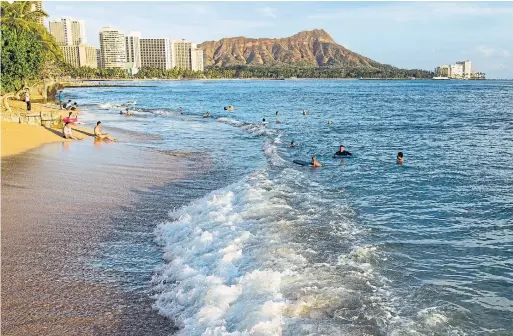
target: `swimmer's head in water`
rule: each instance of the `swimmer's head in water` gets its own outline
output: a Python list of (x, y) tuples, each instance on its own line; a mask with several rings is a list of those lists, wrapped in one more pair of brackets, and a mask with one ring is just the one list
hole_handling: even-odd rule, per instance
[(344, 151), (345, 148), (344, 145), (340, 145), (339, 149), (341, 150), (339, 151)]
[(403, 157), (403, 152), (398, 152), (397, 157), (398, 159), (402, 159)]
[(266, 121), (264, 117), (262, 120), (264, 123)]

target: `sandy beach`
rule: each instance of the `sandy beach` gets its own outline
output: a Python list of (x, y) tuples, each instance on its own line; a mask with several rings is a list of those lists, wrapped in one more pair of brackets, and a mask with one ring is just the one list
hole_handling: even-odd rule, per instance
[[(37, 125), (22, 124), (11, 122), (1, 121), (1, 156), (4, 157), (21, 153), (40, 146), (47, 143), (60, 142), (68, 142), (73, 141), (62, 138), (62, 129), (48, 128)], [(31, 113), (38, 113), (42, 111), (56, 111), (60, 112), (62, 117), (66, 117), (70, 111), (60, 110), (57, 105), (51, 104), (45, 104), (33, 103)], [(25, 103), (21, 101), (10, 100), (9, 104), (13, 112), (26, 113)], [(71, 127), (79, 132), (74, 133), (81, 138), (90, 138), (93, 131), (94, 130), (78, 126)]]
[[(19, 154), (2, 157), (2, 335), (170, 335), (175, 330), (172, 322), (159, 315), (151, 307), (153, 303), (148, 287), (152, 273), (151, 269), (127, 274), (117, 275), (112, 271), (118, 264), (131, 261), (122, 258), (141, 258), (136, 250), (132, 256), (122, 255), (108, 267), (98, 266), (98, 260), (104, 260), (105, 246), (144, 244), (149, 249), (155, 249), (155, 255), (160, 255), (153, 244), (152, 232), (156, 221), (164, 219), (168, 209), (187, 201), (187, 197), (161, 199), (163, 195), (157, 191), (169, 187), (170, 182), (184, 178), (192, 159), (186, 154), (161, 153), (141, 150), (122, 143), (95, 142), (92, 138), (81, 141), (48, 144)], [(157, 199), (162, 205), (161, 209), (152, 208)]]

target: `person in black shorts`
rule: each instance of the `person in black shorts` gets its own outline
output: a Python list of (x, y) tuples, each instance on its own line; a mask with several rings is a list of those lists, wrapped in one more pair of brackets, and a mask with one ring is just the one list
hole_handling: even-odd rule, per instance
[(339, 157), (348, 156), (352, 156), (352, 153), (345, 151), (345, 149), (344, 145), (340, 145), (339, 151), (336, 152), (333, 156), (334, 158)]

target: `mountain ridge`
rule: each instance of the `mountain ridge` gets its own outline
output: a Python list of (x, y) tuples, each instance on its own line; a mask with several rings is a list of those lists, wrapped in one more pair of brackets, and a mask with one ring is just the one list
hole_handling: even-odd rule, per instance
[(289, 37), (279, 38), (247, 38), (243, 36), (224, 38), (218, 41), (206, 41), (197, 46), (204, 51), (205, 65), (225, 67), (246, 65), (251, 66), (277, 67), (290, 66), (325, 67), (336, 67), (340, 68), (353, 67), (392, 67), (377, 62), (369, 58), (356, 53), (336, 43), (329, 33), (322, 29), (316, 29), (309, 31), (301, 31)]

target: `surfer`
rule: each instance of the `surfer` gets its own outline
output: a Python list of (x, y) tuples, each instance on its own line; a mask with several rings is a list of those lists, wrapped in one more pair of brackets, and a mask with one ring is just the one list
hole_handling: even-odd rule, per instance
[(315, 167), (320, 167), (324, 166), (316, 159), (316, 156), (313, 156), (312, 159), (312, 165)]
[(398, 152), (396, 159), (397, 164), (402, 165), (404, 163), (403, 152)]
[(345, 151), (345, 149), (344, 145), (340, 145), (339, 151), (338, 151), (333, 155), (333, 159), (334, 158), (342, 156), (352, 156), (352, 153)]

